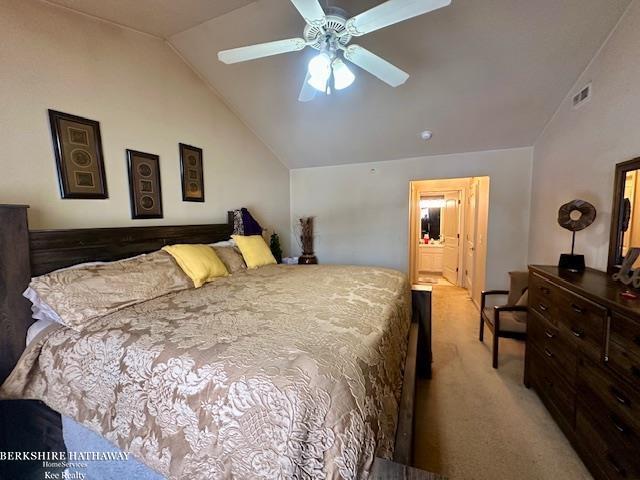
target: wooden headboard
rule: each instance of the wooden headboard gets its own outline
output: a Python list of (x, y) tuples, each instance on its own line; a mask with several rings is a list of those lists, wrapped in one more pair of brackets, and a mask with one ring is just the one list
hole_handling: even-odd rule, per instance
[(15, 365), (24, 348), (27, 329), (33, 322), (30, 303), (21, 296), (32, 277), (80, 263), (95, 261), (111, 261), (157, 250), (168, 244), (185, 243), (212, 243), (229, 239), (233, 229), (233, 213), (228, 212), (228, 222), (224, 224), (137, 227), (48, 230), (28, 230), (26, 210), (29, 206), (19, 205), (0, 205), (0, 333), (0, 384), (6, 378)]
[(37, 230), (29, 232), (29, 241), (31, 276), (41, 275), (57, 269), (80, 263), (95, 261), (113, 261), (157, 250), (166, 245), (182, 243), (211, 243), (229, 239), (232, 232), (233, 224), (221, 224), (170, 226), (136, 227), (82, 229), (54, 230)]

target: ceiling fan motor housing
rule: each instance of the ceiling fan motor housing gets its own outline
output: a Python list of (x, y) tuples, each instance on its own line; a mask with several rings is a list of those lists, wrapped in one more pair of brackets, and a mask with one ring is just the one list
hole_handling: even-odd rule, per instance
[(307, 24), (304, 31), (304, 37), (307, 42), (314, 42), (308, 45), (317, 50), (322, 50), (328, 36), (341, 45), (345, 46), (351, 41), (352, 36), (348, 34), (341, 36), (337, 35), (346, 30), (346, 24), (349, 16), (345, 10), (337, 7), (331, 7), (327, 9), (326, 22), (323, 26), (313, 25)]

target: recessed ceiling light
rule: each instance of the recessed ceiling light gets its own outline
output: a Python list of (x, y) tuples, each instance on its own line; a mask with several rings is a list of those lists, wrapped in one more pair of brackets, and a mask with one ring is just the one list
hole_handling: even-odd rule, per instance
[(421, 136), (422, 140), (427, 141), (431, 140), (432, 136), (433, 136), (433, 132), (429, 130), (425, 130), (420, 133), (420, 138)]

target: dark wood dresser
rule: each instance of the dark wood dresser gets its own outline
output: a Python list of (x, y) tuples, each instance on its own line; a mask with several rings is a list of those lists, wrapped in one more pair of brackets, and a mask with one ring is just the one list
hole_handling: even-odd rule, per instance
[(604, 272), (588, 269), (582, 273), (574, 273), (547, 266), (529, 266), (529, 306), (525, 369), (525, 385), (533, 387), (596, 479), (640, 479), (640, 300), (627, 300), (619, 294), (625, 290), (624, 285), (612, 281)]

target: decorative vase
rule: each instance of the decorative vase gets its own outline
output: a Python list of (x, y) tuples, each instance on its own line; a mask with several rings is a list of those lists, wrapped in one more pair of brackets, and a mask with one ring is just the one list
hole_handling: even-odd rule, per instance
[(314, 222), (314, 217), (306, 217), (300, 219), (300, 238), (302, 249), (302, 255), (299, 257), (298, 264), (305, 265), (317, 264), (318, 262), (317, 258), (314, 254), (313, 244), (314, 236), (314, 230), (313, 226)]
[(298, 260), (298, 264), (303, 265), (313, 265), (318, 264), (318, 261), (316, 256), (312, 254), (304, 254), (300, 256)]

